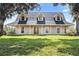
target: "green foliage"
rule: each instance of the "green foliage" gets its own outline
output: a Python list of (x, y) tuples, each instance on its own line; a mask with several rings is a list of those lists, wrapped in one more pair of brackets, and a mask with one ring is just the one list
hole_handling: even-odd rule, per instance
[(5, 28), (5, 30), (3, 31), (5, 31), (7, 35), (14, 35), (15, 34), (15, 30), (11, 28)]
[(19, 14), (20, 13), (24, 11), (29, 12), (27, 11), (32, 10), (38, 6), (40, 4), (34, 3), (0, 3), (0, 16), (2, 21), (4, 19), (5, 20), (7, 16), (9, 18), (17, 13)]
[[(6, 19), (7, 18), (11, 18), (13, 15), (20, 14), (20, 13), (25, 11), (27, 14), (29, 10), (33, 10), (35, 8), (39, 6), (39, 4), (35, 3), (0, 3), (0, 36), (4, 35), (3, 34), (3, 26), (4, 22)], [(2, 22), (2, 20), (3, 20), (3, 21)]]

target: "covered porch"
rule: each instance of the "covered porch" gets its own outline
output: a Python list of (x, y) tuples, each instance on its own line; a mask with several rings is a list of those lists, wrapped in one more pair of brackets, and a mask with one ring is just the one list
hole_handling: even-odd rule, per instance
[[(66, 33), (69, 26), (67, 25), (18, 25), (14, 26), (16, 27), (16, 34), (34, 34), (38, 35), (45, 34), (65, 34)], [(22, 30), (22, 28), (23, 28), (23, 29)], [(22, 33), (22, 31), (23, 31), (23, 32)]]

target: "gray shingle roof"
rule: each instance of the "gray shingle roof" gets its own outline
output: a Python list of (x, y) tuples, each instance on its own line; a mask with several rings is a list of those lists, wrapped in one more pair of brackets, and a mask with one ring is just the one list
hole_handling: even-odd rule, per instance
[[(49, 18), (51, 19), (45, 19), (45, 21), (41, 22), (37, 22), (37, 19), (32, 20), (34, 19), (29, 19), (29, 17), (27, 21), (26, 21), (19, 22), (19, 24), (29, 24), (27, 25), (33, 24), (31, 25), (35, 24), (33, 25), (38, 24), (43, 24), (41, 23), (46, 24), (54, 24), (52, 25), (56, 24), (54, 25), (59, 24), (63, 24), (61, 25), (66, 24), (72, 24), (68, 22), (64, 19), (62, 20), (64, 21), (56, 21), (52, 18), (57, 14), (60, 14), (64, 17), (63, 13), (59, 12), (29, 12), (28, 15), (29, 16), (33, 17), (31, 16), (36, 17), (38, 17), (39, 14), (42, 14), (44, 17)], [(10, 25), (13, 24), (11, 25), (18, 24), (17, 22), (18, 19), (14, 22), (7, 25)]]

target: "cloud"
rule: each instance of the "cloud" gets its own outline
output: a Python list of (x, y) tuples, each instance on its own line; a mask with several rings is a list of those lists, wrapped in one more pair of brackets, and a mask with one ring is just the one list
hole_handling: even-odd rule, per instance
[(68, 9), (64, 9), (63, 12), (68, 12)]

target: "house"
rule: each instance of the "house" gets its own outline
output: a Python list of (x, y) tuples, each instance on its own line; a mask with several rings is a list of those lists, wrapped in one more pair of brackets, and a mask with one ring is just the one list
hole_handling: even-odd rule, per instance
[(65, 34), (68, 30), (69, 27), (73, 25), (73, 24), (70, 23), (66, 21), (65, 17), (64, 17), (63, 13), (59, 12), (28, 12), (28, 14), (23, 12), (24, 13), (19, 14), (17, 17), (16, 21), (12, 23), (8, 24), (9, 25), (15, 27), (15, 30), (16, 34), (20, 35), (27, 34), (35, 34), (39, 35), (46, 34)]

